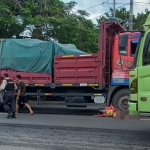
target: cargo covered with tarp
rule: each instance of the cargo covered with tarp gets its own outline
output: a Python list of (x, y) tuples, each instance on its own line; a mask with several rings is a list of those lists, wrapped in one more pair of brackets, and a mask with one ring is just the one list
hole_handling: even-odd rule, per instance
[(3, 69), (9, 69), (18, 71), (29, 72), (45, 73), (52, 74), (53, 66), (53, 59), (55, 55), (69, 55), (82, 54), (86, 54), (86, 53), (82, 51), (77, 49), (75, 45), (69, 44), (62, 44), (50, 41), (43, 41), (35, 39), (7, 39), (5, 40), (0, 42), (0, 68)]

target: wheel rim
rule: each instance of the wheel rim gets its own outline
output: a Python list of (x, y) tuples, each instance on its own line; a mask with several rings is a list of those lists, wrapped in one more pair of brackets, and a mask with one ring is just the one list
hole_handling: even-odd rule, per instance
[(127, 111), (128, 109), (128, 107), (129, 95), (125, 95), (121, 97), (120, 98), (118, 102), (119, 109), (124, 110), (122, 111)]

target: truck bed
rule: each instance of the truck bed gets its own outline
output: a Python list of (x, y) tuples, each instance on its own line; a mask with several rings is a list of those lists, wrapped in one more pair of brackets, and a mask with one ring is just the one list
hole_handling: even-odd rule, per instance
[(89, 84), (87, 83), (94, 84), (99, 83), (100, 76), (99, 67), (100, 62), (99, 61), (99, 54), (97, 53), (98, 54), (80, 55), (60, 56), (55, 56), (54, 59), (54, 81), (56, 84), (60, 84), (64, 83), (69, 84), (79, 84), (84, 86), (84, 84)]
[(8, 73), (10, 78), (14, 80), (15, 80), (16, 75), (18, 75), (18, 74), (22, 76), (22, 80), (27, 84), (31, 85), (35, 85), (35, 83), (37, 87), (39, 85), (37, 84), (42, 84), (46, 85), (52, 83), (52, 75), (48, 74), (36, 73), (23, 72), (19, 72), (11, 70), (2, 69), (1, 71), (0, 69), (1, 77), (1, 82), (2, 80), (3, 75), (6, 71)]

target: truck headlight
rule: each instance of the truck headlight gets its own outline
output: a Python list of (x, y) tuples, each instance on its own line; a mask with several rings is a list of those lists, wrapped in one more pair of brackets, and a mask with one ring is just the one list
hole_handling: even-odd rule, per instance
[(137, 92), (137, 79), (133, 80), (131, 83), (130, 90), (130, 94), (136, 94)]

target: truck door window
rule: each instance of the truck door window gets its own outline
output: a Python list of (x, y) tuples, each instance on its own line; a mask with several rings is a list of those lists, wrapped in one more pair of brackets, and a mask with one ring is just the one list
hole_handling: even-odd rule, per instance
[(131, 43), (131, 55), (133, 58), (135, 54), (138, 41), (139, 40), (132, 40)]
[(127, 55), (127, 49), (128, 39), (128, 35), (121, 35), (119, 38), (119, 54), (122, 55)]
[(150, 65), (150, 34), (149, 32), (146, 38), (145, 45), (144, 43), (143, 57), (143, 65)]

